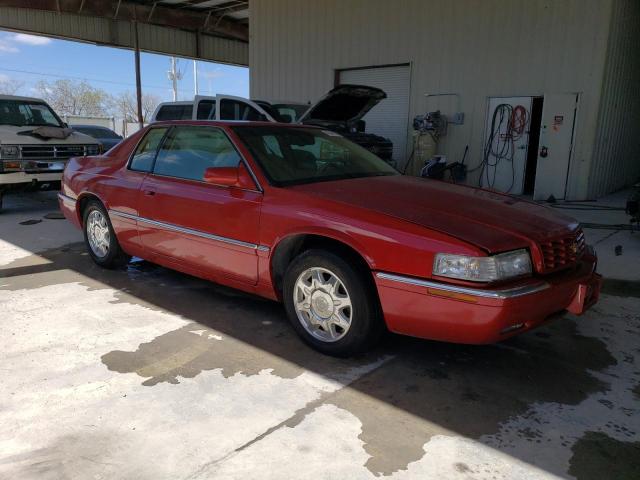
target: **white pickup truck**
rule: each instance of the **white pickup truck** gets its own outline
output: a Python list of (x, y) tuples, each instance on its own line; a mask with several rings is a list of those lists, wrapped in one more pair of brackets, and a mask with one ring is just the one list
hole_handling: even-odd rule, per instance
[(31, 186), (35, 187), (49, 185), (52, 189), (59, 186), (64, 168), (69, 158), (74, 157), (99, 154), (101, 149), (99, 142), (90, 136), (71, 130), (67, 126), (45, 101), (35, 98), (0, 95), (0, 212), (2, 208), (2, 198), (5, 191), (16, 188)]

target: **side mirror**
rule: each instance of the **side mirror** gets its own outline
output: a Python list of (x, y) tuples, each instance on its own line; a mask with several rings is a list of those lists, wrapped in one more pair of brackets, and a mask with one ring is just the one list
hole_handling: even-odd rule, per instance
[(366, 122), (363, 120), (361, 119), (356, 122), (356, 131), (359, 132), (365, 132), (366, 126)]
[(256, 189), (255, 182), (242, 162), (236, 167), (211, 167), (206, 169), (205, 171), (203, 180), (207, 183), (223, 186), (244, 188), (245, 189)]
[(210, 167), (205, 170), (204, 177), (204, 182), (224, 186), (234, 186), (238, 185), (238, 167)]

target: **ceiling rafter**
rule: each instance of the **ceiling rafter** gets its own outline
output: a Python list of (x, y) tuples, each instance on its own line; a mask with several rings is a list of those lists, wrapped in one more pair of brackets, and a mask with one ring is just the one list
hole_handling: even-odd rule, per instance
[(205, 23), (203, 14), (209, 9), (180, 8), (181, 3), (169, 5), (157, 1), (105, 0), (31, 0), (27, 2), (20, 0), (0, 0), (0, 6), (18, 8), (41, 10), (79, 15), (106, 17), (112, 18), (116, 15), (119, 20), (137, 21), (141, 23), (147, 23), (235, 39), (248, 42), (248, 28), (246, 24), (224, 16), (221, 11), (213, 11), (216, 20)]

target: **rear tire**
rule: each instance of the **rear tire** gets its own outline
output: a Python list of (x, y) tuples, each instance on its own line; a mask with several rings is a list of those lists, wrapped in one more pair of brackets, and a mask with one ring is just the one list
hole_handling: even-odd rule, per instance
[(98, 200), (90, 200), (83, 211), (83, 229), (85, 242), (88, 252), (95, 263), (104, 268), (115, 268), (124, 265), (132, 258), (122, 250), (118, 242), (107, 212), (103, 205)]
[(327, 355), (343, 357), (359, 354), (372, 347), (380, 338), (384, 330), (384, 325), (375, 288), (372, 281), (366, 277), (369, 273), (353, 266), (338, 255), (325, 250), (313, 249), (302, 253), (291, 262), (284, 276), (283, 294), (285, 307), (291, 324), (300, 337), (313, 348)]

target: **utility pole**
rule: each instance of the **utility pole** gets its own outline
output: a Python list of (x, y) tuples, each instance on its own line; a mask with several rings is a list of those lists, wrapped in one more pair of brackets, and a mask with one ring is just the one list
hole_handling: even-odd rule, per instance
[(177, 61), (176, 57), (171, 57), (171, 68), (168, 72), (168, 77), (172, 82), (173, 97), (173, 101), (178, 101), (178, 81), (182, 79), (183, 73), (177, 69)]
[(197, 60), (193, 60), (193, 66), (194, 86), (194, 93), (196, 97), (198, 94), (198, 77)]

